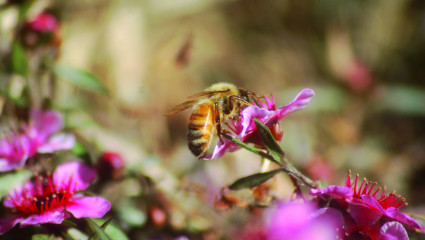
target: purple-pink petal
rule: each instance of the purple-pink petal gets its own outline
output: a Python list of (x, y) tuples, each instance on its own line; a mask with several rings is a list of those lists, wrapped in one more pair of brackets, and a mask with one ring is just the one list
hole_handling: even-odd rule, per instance
[(255, 118), (259, 119), (261, 122), (265, 122), (268, 118), (270, 118), (274, 115), (274, 111), (268, 111), (268, 110), (264, 108), (260, 108), (254, 105), (251, 105), (243, 110), (241, 114), (242, 118), (241, 122), (242, 130), (238, 135), (242, 137), (254, 130), (256, 129), (256, 126), (254, 121), (252, 120)]
[(23, 161), (13, 161), (13, 162), (6, 158), (0, 158), (0, 172), (4, 172), (9, 171), (21, 166)]
[(379, 203), (373, 196), (367, 195), (361, 195), (361, 199), (362, 199), (364, 203), (380, 212), (384, 214), (385, 212), (385, 211), (381, 205)]
[(331, 185), (321, 189), (311, 189), (310, 192), (313, 196), (326, 195), (324, 194), (336, 197), (345, 198), (343, 199), (348, 198), (348, 199), (353, 197), (353, 192), (351, 188), (338, 186), (334, 185)]
[(223, 140), (223, 144), (219, 141), (215, 147), (212, 153), (207, 155), (203, 158), (205, 160), (209, 160), (217, 158), (223, 155), (227, 152), (236, 150), (240, 148), (239, 146), (235, 144), (231, 141), (223, 137), (222, 140)]
[(12, 228), (23, 219), (17, 215), (14, 215), (0, 220), (0, 235), (1, 235), (8, 231)]
[(88, 166), (87, 165), (77, 161), (73, 161), (62, 164), (58, 166), (54, 173), (53, 177), (54, 185), (59, 186), (67, 185), (71, 180), (74, 184), (72, 190), (83, 190), (87, 188), (90, 184), (97, 176), (95, 169)]
[(408, 226), (415, 229), (420, 229), (421, 227), (419, 223), (414, 219), (399, 211), (399, 209), (392, 207), (388, 207), (390, 208), (385, 209), (385, 215), (407, 225)]
[(378, 239), (379, 240), (409, 240), (408, 234), (407, 233), (403, 226), (403, 225), (396, 221), (392, 221), (394, 222), (388, 222), (383, 225), (380, 230), (380, 235)]
[(110, 209), (111, 205), (109, 201), (101, 197), (79, 197), (81, 198), (76, 197), (76, 198), (69, 202), (66, 207), (66, 210), (71, 213), (74, 217), (79, 218), (83, 217), (100, 218), (104, 216)]
[(363, 228), (368, 228), (374, 224), (383, 216), (383, 212), (381, 212), (377, 210), (372, 209), (367, 205), (363, 203), (359, 203), (351, 202), (348, 206), (348, 211), (351, 216), (355, 221), (357, 225)]
[(53, 152), (61, 150), (71, 149), (75, 144), (75, 138), (72, 134), (68, 134), (62, 133), (64, 134), (57, 134), (48, 139), (47, 142), (40, 146), (37, 150), (40, 153), (46, 153)]
[(54, 111), (43, 111), (36, 109), (35, 109), (31, 111), (31, 125), (37, 129), (40, 134), (43, 138), (46, 138), (50, 136), (63, 128), (64, 123), (62, 115), (58, 112)]
[(25, 226), (41, 224), (48, 223), (60, 224), (67, 216), (66, 212), (65, 212), (63, 207), (59, 207), (59, 208), (49, 211), (44, 212), (40, 214), (34, 214), (29, 216), (25, 218), (20, 221), (20, 227), (25, 227)]
[(277, 110), (278, 114), (278, 118), (280, 119), (286, 116), (291, 113), (302, 109), (308, 104), (315, 93), (312, 89), (306, 88), (305, 88), (297, 95), (289, 105), (282, 107)]

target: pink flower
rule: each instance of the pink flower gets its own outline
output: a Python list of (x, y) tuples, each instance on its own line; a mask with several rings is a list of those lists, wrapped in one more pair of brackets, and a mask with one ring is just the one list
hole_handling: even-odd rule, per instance
[[(306, 88), (299, 93), (290, 104), (276, 109), (274, 98), (268, 99), (270, 98), (265, 97), (266, 103), (259, 102), (262, 106), (260, 107), (254, 104), (243, 109), (238, 120), (232, 122), (228, 126), (231, 132), (230, 135), (236, 139), (246, 143), (250, 143), (263, 144), (263, 143), (255, 125), (254, 118), (257, 118), (272, 130), (272, 132), (280, 132), (275, 130), (275, 128), (280, 121), (282, 119), (291, 113), (300, 110), (306, 106), (314, 95), (314, 90)], [(207, 155), (204, 159), (213, 159), (221, 156), (230, 151), (234, 151), (240, 148), (240, 147), (231, 141), (223, 137), (222, 138), (222, 142), (219, 141), (211, 154)]]
[(4, 202), (5, 206), (13, 209), (16, 214), (0, 220), (0, 234), (3, 234), (19, 223), (21, 227), (38, 224), (49, 223), (60, 224), (65, 219), (70, 217), (70, 213), (77, 218), (87, 217), (98, 218), (102, 217), (109, 211), (111, 206), (110, 202), (101, 197), (86, 196), (77, 192), (81, 190), (85, 190), (96, 177), (96, 170), (90, 167), (77, 161), (63, 163), (55, 171), (52, 178), (49, 174), (45, 177), (37, 176), (35, 181), (29, 181), (22, 186), (19, 186), (9, 193)]
[(282, 204), (271, 210), (272, 211), (267, 221), (268, 223), (266, 227), (267, 231), (267, 239), (270, 240), (291, 239), (296, 240), (308, 240), (312, 239), (319, 240), (324, 240), (335, 239), (338, 235), (337, 228), (341, 225), (343, 218), (341, 213), (334, 209), (328, 208), (316, 209), (309, 201), (304, 203), (294, 203)]
[(379, 188), (375, 188), (377, 183), (367, 182), (365, 178), (359, 186), (358, 183), (358, 174), (353, 182), (349, 173), (348, 173), (345, 187), (332, 185), (321, 189), (311, 189), (310, 193), (315, 196), (330, 200), (338, 205), (341, 210), (347, 213), (346, 225), (344, 229), (348, 234), (355, 232), (360, 232), (374, 239), (380, 236), (379, 230), (382, 224), (391, 221), (396, 221), (411, 229), (420, 229), (419, 223), (405, 214), (398, 210), (405, 205), (405, 199), (392, 193), (386, 194), (384, 189)]
[(58, 27), (58, 23), (55, 17), (52, 15), (48, 13), (41, 13), (33, 19), (27, 23), (29, 24), (28, 25), (32, 30), (40, 32), (54, 32)]
[(12, 133), (0, 140), (0, 172), (9, 171), (17, 167), (23, 166), (28, 158), (32, 157), (37, 153), (50, 153), (60, 150), (69, 149), (74, 146), (75, 142), (74, 136), (69, 134), (54, 134), (63, 128), (63, 119), (60, 113), (53, 111), (49, 111), (43, 112), (39, 110), (33, 110), (30, 117), (31, 119), (29, 125), (23, 125), (21, 133)]

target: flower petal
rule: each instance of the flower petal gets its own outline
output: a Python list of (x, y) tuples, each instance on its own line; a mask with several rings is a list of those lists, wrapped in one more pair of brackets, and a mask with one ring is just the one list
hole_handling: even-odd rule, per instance
[(385, 210), (385, 215), (398, 221), (403, 223), (412, 228), (416, 229), (420, 229), (421, 227), (419, 223), (414, 219), (401, 212), (396, 208), (392, 207), (390, 207)]
[(22, 218), (16, 215), (14, 215), (0, 220), (0, 235), (3, 234), (8, 231), (12, 228), (18, 223), (22, 220)]
[(409, 238), (406, 231), (403, 226), (403, 225), (396, 221), (392, 221), (394, 222), (388, 222), (383, 225), (380, 230), (380, 235), (378, 239), (381, 240), (409, 240)]
[(383, 215), (383, 212), (378, 211), (363, 203), (350, 202), (348, 206), (348, 211), (357, 224), (363, 228), (368, 228), (378, 221)]
[(72, 213), (73, 216), (77, 218), (87, 217), (96, 218), (100, 218), (104, 216), (110, 209), (111, 205), (109, 201), (101, 197), (83, 197), (81, 198), (77, 198), (72, 200), (67, 204), (66, 209), (68, 212)]
[(20, 166), (21, 166), (24, 161), (17, 161), (19, 162), (9, 160), (9, 159), (4, 158), (0, 158), (0, 172), (4, 172), (12, 170)]
[(40, 134), (44, 139), (58, 131), (62, 129), (64, 123), (62, 115), (58, 112), (54, 111), (43, 111), (36, 109), (35, 109), (31, 111), (31, 115), (32, 125), (37, 129)]
[(310, 190), (310, 194), (315, 196), (324, 195), (324, 194), (329, 195), (336, 197), (345, 198), (352, 198), (353, 194), (353, 190), (352, 192), (351, 188), (338, 186), (334, 185), (331, 185), (321, 189), (312, 189)]
[(259, 119), (261, 122), (265, 122), (266, 120), (270, 118), (274, 115), (274, 111), (268, 111), (268, 110), (264, 108), (260, 108), (254, 105), (251, 105), (243, 110), (241, 114), (242, 120), (241, 119), (242, 131), (238, 135), (242, 137), (254, 130), (256, 129), (256, 126), (254, 121), (252, 120), (255, 118)]
[(75, 183), (74, 190), (83, 190), (87, 188), (90, 184), (96, 177), (96, 170), (80, 162), (76, 161), (73, 161), (62, 164), (58, 166), (54, 173), (53, 177), (54, 185), (57, 186), (63, 186), (68, 184), (71, 179)]
[(239, 146), (235, 144), (231, 141), (227, 139), (223, 138), (222, 137), (223, 143), (223, 144), (219, 141), (211, 154), (207, 154), (204, 158), (201, 159), (205, 160), (209, 160), (217, 158), (223, 155), (227, 152), (230, 151), (234, 151), (240, 148)]
[(370, 206), (380, 212), (384, 214), (385, 212), (385, 211), (381, 205), (379, 203), (373, 196), (367, 195), (361, 195), (361, 199), (362, 199), (364, 203)]
[(75, 144), (75, 138), (73, 135), (69, 134), (57, 134), (49, 138), (47, 142), (38, 148), (37, 151), (40, 153), (48, 153), (61, 150), (71, 149)]
[(23, 227), (30, 225), (34, 225), (46, 223), (51, 223), (58, 224), (62, 223), (63, 220), (68, 217), (66, 213), (65, 212), (63, 207), (59, 207), (59, 208), (39, 214), (34, 214), (20, 221), (20, 226)]
[(281, 119), (291, 113), (300, 110), (306, 106), (314, 95), (315, 93), (312, 89), (307, 88), (303, 89), (302, 89), (300, 93), (296, 96), (290, 104), (285, 106), (278, 109), (278, 118)]

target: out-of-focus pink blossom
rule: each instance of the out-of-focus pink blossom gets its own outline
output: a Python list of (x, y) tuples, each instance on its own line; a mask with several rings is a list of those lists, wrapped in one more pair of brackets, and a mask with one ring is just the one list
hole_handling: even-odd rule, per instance
[(0, 139), (0, 172), (9, 171), (17, 167), (24, 165), (27, 159), (33, 156), (37, 153), (48, 153), (71, 148), (75, 145), (75, 139), (73, 135), (61, 133), (55, 134), (63, 128), (63, 119), (61, 114), (55, 111), (48, 111), (32, 110), (30, 118), (30, 124), (22, 126), (22, 131), (18, 133), (11, 133)]
[(337, 186), (333, 185), (320, 189), (311, 189), (310, 193), (315, 196), (327, 198), (335, 201), (350, 218), (347, 222), (351, 222), (343, 229), (349, 234), (355, 232), (360, 232), (376, 240), (380, 235), (381, 224), (391, 221), (396, 221), (413, 230), (421, 227), (417, 221), (398, 210), (405, 205), (405, 199), (393, 193), (386, 194), (384, 189), (376, 188), (376, 183), (369, 182), (364, 179), (359, 185), (358, 182), (358, 174), (352, 182), (349, 172), (345, 186)]
[(324, 181), (329, 182), (333, 179), (335, 169), (334, 168), (331, 164), (331, 163), (319, 156), (314, 156), (308, 164), (306, 169), (309, 174), (313, 180), (320, 180)]
[[(273, 130), (280, 121), (282, 119), (291, 113), (299, 110), (305, 107), (314, 95), (314, 91), (311, 89), (305, 88), (298, 94), (290, 104), (276, 109), (274, 97), (269, 98), (265, 97), (266, 103), (260, 102), (262, 106), (260, 107), (254, 104), (243, 109), (238, 120), (230, 122), (232, 123), (227, 125), (231, 131), (230, 135), (234, 138), (243, 142), (248, 143), (263, 144), (255, 124), (254, 119), (258, 119), (275, 132), (279, 132), (281, 130)], [(221, 141), (218, 142), (211, 154), (209, 154), (203, 159), (213, 159), (221, 156), (230, 151), (234, 151), (240, 148), (240, 147), (229, 140), (223, 137)], [(281, 138), (282, 133), (275, 134)]]
[(37, 176), (35, 181), (29, 181), (22, 186), (20, 186), (11, 191), (4, 201), (5, 206), (12, 209), (16, 214), (0, 220), (0, 234), (5, 233), (18, 223), (23, 227), (30, 225), (49, 223), (61, 224), (64, 219), (70, 217), (70, 213), (77, 218), (87, 217), (98, 218), (102, 217), (109, 211), (111, 206), (110, 202), (101, 197), (93, 196), (85, 196), (77, 191), (85, 190), (96, 177), (96, 170), (90, 167), (77, 161), (63, 163), (54, 171), (53, 176), (48, 175), (45, 177)]
[(58, 27), (58, 23), (55, 17), (52, 15), (48, 13), (42, 13), (38, 15), (35, 18), (28, 22), (28, 24), (29, 28), (35, 31), (47, 33), (45, 32), (54, 32)]
[(311, 203), (305, 202), (307, 203), (295, 203), (281, 204), (275, 208), (271, 208), (269, 216), (266, 215), (266, 222), (267, 240), (274, 240), (288, 239), (297, 240), (309, 240), (313, 239), (318, 240), (324, 240), (335, 239), (339, 234), (337, 230), (342, 224), (343, 218), (341, 213), (335, 209), (329, 208), (316, 209)]
[(349, 86), (353, 91), (358, 92), (363, 92), (367, 90), (372, 86), (373, 82), (373, 78), (371, 73), (369, 69), (364, 63), (359, 60), (353, 60), (351, 65), (349, 69), (344, 73), (345, 75), (344, 77), (348, 83)]

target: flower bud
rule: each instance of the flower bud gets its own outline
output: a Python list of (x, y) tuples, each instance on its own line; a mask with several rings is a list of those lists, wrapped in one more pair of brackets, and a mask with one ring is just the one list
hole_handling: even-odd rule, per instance
[(60, 45), (61, 41), (59, 33), (59, 24), (56, 17), (48, 13), (41, 13), (34, 18), (28, 21), (21, 31), (21, 39), (25, 47), (34, 48), (42, 46), (50, 46), (56, 48)]
[(273, 136), (277, 142), (280, 142), (282, 140), (283, 134), (283, 130), (281, 126), (280, 127), (280, 123), (277, 123), (273, 124), (270, 128), (270, 130)]
[(124, 169), (125, 163), (123, 159), (119, 154), (112, 152), (104, 152), (101, 156), (98, 161), (97, 167), (99, 178), (102, 180), (111, 180), (118, 179), (122, 177), (124, 173)]

